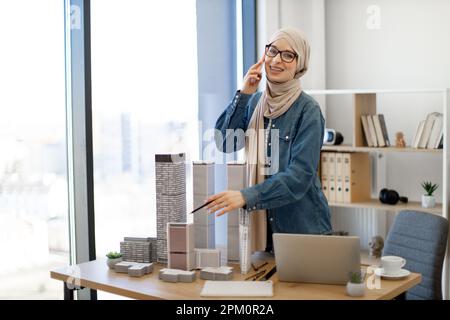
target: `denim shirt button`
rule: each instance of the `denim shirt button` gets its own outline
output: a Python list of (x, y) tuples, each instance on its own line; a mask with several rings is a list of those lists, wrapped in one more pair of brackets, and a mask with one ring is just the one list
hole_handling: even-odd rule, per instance
[(272, 222), (273, 222), (273, 218), (268, 219)]
[(253, 206), (252, 210), (253, 208), (255, 211), (256, 207), (257, 206)]
[(286, 136), (286, 140), (290, 139), (289, 138), (289, 136)]
[(272, 124), (272, 127), (275, 128), (275, 124)]

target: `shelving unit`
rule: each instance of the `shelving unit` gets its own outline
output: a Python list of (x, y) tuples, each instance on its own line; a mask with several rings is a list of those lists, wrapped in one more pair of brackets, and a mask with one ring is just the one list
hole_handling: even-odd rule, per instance
[[(315, 96), (340, 95), (353, 95), (352, 124), (352, 131), (353, 135), (351, 144), (336, 146), (323, 146), (322, 151), (333, 152), (349, 152), (386, 154), (391, 153), (428, 154), (433, 156), (441, 157), (442, 169), (442, 198), (437, 200), (438, 203), (435, 208), (422, 208), (421, 203), (416, 201), (411, 201), (407, 204), (401, 203), (394, 205), (387, 205), (382, 203), (377, 199), (373, 199), (348, 203), (336, 202), (328, 202), (331, 207), (370, 209), (375, 209), (375, 212), (387, 212), (385, 211), (397, 212), (403, 210), (415, 210), (425, 212), (442, 216), (447, 219), (449, 218), (450, 180), (450, 150), (448, 146), (448, 142), (450, 138), (450, 121), (448, 113), (450, 109), (450, 89), (446, 88), (438, 89), (380, 90), (361, 89), (349, 90), (305, 90), (306, 93)], [(364, 135), (361, 120), (361, 115), (372, 115), (377, 114), (377, 96), (383, 94), (436, 94), (441, 96), (443, 120), (443, 132), (444, 138), (443, 149), (419, 149), (408, 147), (404, 148), (388, 147), (368, 147), (365, 143)], [(450, 277), (449, 272), (450, 260), (450, 244), (448, 242), (443, 274), (444, 296), (447, 300), (450, 295)]]
[[(365, 89), (343, 90), (304, 90), (307, 94), (315, 96), (326, 95), (353, 95), (352, 128), (353, 135), (351, 144), (332, 146), (323, 146), (322, 151), (341, 152), (386, 153), (409, 153), (430, 154), (442, 157), (443, 169), (443, 194), (442, 199), (438, 199), (439, 204), (434, 208), (422, 208), (420, 202), (411, 201), (407, 204), (399, 203), (395, 205), (387, 205), (382, 203), (377, 199), (372, 199), (367, 201), (347, 203), (339, 202), (329, 202), (329, 206), (336, 207), (361, 208), (367, 208), (379, 210), (396, 212), (407, 209), (422, 211), (443, 216), (448, 218), (449, 207), (448, 203), (449, 199), (449, 180), (448, 176), (450, 161), (450, 155), (448, 151), (447, 141), (449, 134), (449, 119), (447, 111), (450, 107), (450, 89), (425, 89), (377, 90)], [(402, 148), (392, 147), (368, 147), (365, 143), (364, 134), (361, 122), (361, 115), (372, 115), (377, 114), (377, 96), (381, 94), (438, 94), (442, 95), (442, 111), (444, 118), (444, 149), (420, 149), (408, 147)]]

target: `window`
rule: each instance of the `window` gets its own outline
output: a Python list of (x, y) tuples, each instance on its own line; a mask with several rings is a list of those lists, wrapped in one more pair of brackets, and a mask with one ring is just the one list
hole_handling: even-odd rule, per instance
[(2, 255), (0, 266), (0, 299), (62, 299), (62, 284), (49, 278), (49, 269), (69, 264), (68, 231), (68, 209), (66, 169), (64, 39), (64, 3), (60, 1), (7, 0), (0, 2), (0, 30), (2, 30), (2, 50), (0, 50), (0, 147), (2, 151), (0, 155), (0, 251)]
[[(154, 154), (159, 153), (172, 153), (185, 152), (190, 160), (198, 159), (198, 115), (196, 1), (149, 1), (143, 0), (121, 1), (91, 1), (92, 92), (95, 205), (96, 247), (97, 257), (103, 257), (109, 251), (118, 251), (124, 236), (156, 237), (156, 212)], [(191, 194), (192, 182), (188, 169), (187, 184), (187, 195)], [(187, 196), (187, 207), (192, 207), (192, 198)]]

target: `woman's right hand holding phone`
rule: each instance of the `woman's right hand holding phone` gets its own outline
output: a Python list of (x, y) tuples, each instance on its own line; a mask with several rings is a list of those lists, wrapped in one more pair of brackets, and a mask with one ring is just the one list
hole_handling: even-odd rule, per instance
[(257, 63), (250, 67), (247, 73), (244, 78), (243, 85), (241, 92), (245, 94), (252, 94), (256, 92), (260, 81), (261, 81), (262, 77), (262, 67), (264, 62), (265, 54), (264, 54), (260, 60)]

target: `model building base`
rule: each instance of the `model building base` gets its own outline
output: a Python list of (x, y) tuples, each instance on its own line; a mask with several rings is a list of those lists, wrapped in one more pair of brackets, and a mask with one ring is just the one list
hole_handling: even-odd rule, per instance
[(175, 282), (173, 283), (180, 282), (189, 283), (195, 281), (196, 279), (196, 275), (195, 271), (188, 271), (176, 269), (172, 269), (164, 268), (159, 271), (159, 279), (168, 282)]
[(140, 263), (125, 261), (121, 261), (123, 262), (118, 263), (114, 266), (114, 270), (119, 273), (126, 273), (130, 276), (136, 277), (140, 277), (146, 274), (153, 272), (153, 263)]
[(203, 268), (200, 272), (200, 278), (206, 280), (212, 280), (221, 281), (232, 280), (233, 274), (232, 267), (231, 267), (221, 266), (223, 267), (213, 268), (209, 267), (207, 268)]

